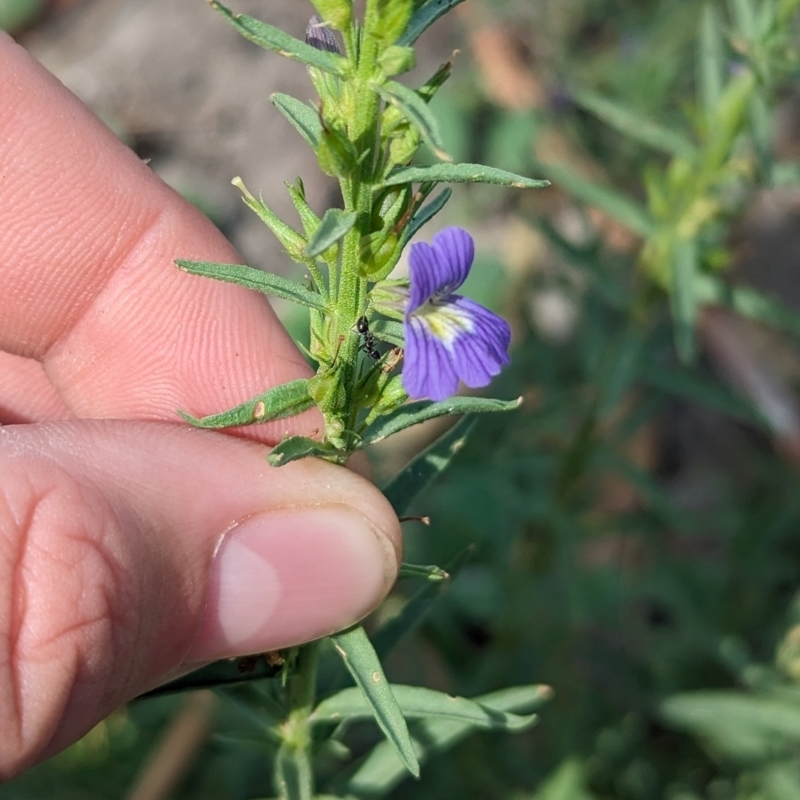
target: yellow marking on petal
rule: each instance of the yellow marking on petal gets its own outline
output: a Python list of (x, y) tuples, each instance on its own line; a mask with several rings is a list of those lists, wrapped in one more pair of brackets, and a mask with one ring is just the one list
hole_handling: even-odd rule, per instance
[(433, 336), (440, 340), (449, 348), (460, 335), (473, 332), (474, 326), (472, 318), (453, 304), (440, 304), (430, 301), (414, 311), (412, 315), (420, 318)]

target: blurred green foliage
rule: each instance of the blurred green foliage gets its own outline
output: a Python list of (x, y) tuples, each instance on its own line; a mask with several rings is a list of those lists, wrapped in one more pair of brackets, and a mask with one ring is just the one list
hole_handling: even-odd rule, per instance
[[(505, 22), (534, 44), (527, 56), (547, 102), (511, 112), (485, 98), (472, 63), (457, 79), (461, 91), (435, 100), (450, 153), (537, 176), (541, 143), (554, 130), (602, 168), (606, 181), (589, 180), (568, 162), (547, 162), (550, 175), (573, 199), (598, 207), (635, 237), (634, 247), (615, 249), (579, 211), (581, 236), (570, 236), (542, 198), (503, 200), (499, 215), (538, 230), (559, 270), (529, 270), (510, 278), (506, 291), (477, 268), (475, 291), (498, 308), (505, 293), (518, 340), (512, 365), (491, 388), (495, 396), (526, 398), (520, 411), (480, 421), (452, 467), (413, 510), (432, 518), (431, 527), (409, 524), (407, 561), (443, 565), (474, 544), (451, 584), (411, 602), (423, 607), (438, 594), (419, 628), (402, 642), (387, 663), (389, 679), (475, 696), (517, 684), (547, 683), (556, 691), (537, 728), (519, 735), (474, 734), (427, 761), (419, 783), (406, 779), (388, 796), (421, 800), (794, 800), (800, 797), (800, 507), (797, 470), (773, 448), (771, 424), (750, 401), (721, 382), (695, 346), (695, 322), (705, 303), (723, 303), (797, 333), (800, 323), (793, 311), (755, 293), (721, 294), (709, 284), (734, 262), (729, 239), (759, 189), (798, 180), (794, 165), (774, 161), (769, 144), (776, 98), (787, 94), (797, 73), (795, 3), (752, 0), (712, 3), (642, 0), (498, 0), (483, 3), (481, 25)], [(72, 749), (0, 789), (0, 798), (123, 796), (157, 737), (185, 701), (170, 697), (140, 701), (100, 726)], [(175, 798), (244, 798), (271, 792), (258, 723), (236, 699), (268, 696), (246, 686), (220, 692), (211, 738)], [(477, 221), (497, 212), (498, 193), (465, 192), (453, 204)], [(557, 335), (537, 322), (530, 305), (538, 296), (568, 311), (566, 331)], [(354, 753), (366, 752), (379, 737), (370, 722), (349, 730), (346, 742)], [(379, 617), (400, 611), (415, 586), (404, 580)], [(338, 755), (328, 754), (333, 775)]]

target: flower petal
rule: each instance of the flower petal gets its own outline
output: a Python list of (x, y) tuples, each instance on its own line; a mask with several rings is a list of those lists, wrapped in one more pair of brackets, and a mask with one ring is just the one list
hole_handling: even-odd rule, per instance
[(458, 386), (458, 377), (451, 361), (451, 354), (442, 342), (432, 334), (423, 318), (410, 317), (405, 324), (405, 352), (403, 374), (403, 385), (409, 396), (416, 399), (427, 397), (435, 401), (443, 400), (456, 393)]
[(474, 331), (480, 334), (483, 339), (495, 346), (504, 364), (508, 363), (508, 356), (507, 352), (511, 341), (511, 331), (507, 321), (485, 307), (469, 298), (457, 295), (453, 297), (455, 306), (467, 317), (472, 321)]
[(455, 304), (472, 322), (471, 330), (463, 332), (452, 340), (451, 349), (454, 367), (460, 379), (470, 388), (478, 388), (488, 385), (493, 377), (510, 361), (507, 350), (510, 339), (510, 329), (504, 320), (478, 304), (466, 298), (458, 297)]
[(411, 246), (409, 258), (410, 286), (408, 303), (406, 313), (410, 313), (426, 303), (437, 292), (439, 285), (439, 275), (440, 269), (437, 254), (428, 243), (416, 243)]
[(436, 295), (446, 296), (463, 283), (469, 273), (474, 257), (474, 242), (468, 232), (459, 227), (448, 227), (436, 234), (431, 244), (417, 243), (411, 246), (409, 258), (410, 276), (410, 297), (407, 312), (412, 312)]
[(452, 226), (444, 229), (435, 235), (432, 240), (431, 245), (437, 256), (440, 270), (437, 293), (449, 294), (459, 287), (467, 278), (474, 259), (474, 241), (467, 231), (459, 227)]

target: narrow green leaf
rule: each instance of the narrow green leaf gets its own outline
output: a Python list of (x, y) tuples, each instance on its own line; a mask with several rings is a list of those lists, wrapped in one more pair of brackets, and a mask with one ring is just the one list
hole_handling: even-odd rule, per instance
[(718, 278), (707, 274), (698, 273), (695, 278), (695, 297), (698, 304), (709, 304), (728, 308), (750, 318), (800, 337), (800, 314), (784, 305), (776, 299), (766, 296), (754, 289), (742, 286), (738, 287), (727, 284)]
[(337, 450), (326, 444), (301, 436), (292, 436), (283, 440), (275, 446), (267, 458), (270, 465), (274, 467), (282, 466), (293, 461), (308, 457), (316, 457), (329, 458), (338, 454)]
[[(407, 776), (396, 755), (383, 741), (375, 747), (361, 763), (357, 769), (340, 787), (343, 792), (352, 792), (358, 796), (379, 797), (386, 796)], [(469, 723), (446, 719), (431, 719), (414, 722), (414, 740), (422, 762), (433, 754), (447, 751), (464, 739), (473, 729)], [(526, 687), (515, 687), (479, 697), (474, 700), (496, 711), (507, 712), (531, 712), (552, 696), (552, 690), (545, 686)]]
[(235, 14), (216, 0), (208, 0), (209, 4), (216, 10), (246, 39), (267, 50), (273, 51), (287, 58), (300, 61), (310, 67), (314, 67), (328, 73), (344, 77), (347, 72), (347, 61), (340, 55), (315, 48), (275, 27), (245, 14)]
[(549, 181), (529, 178), (505, 171), (477, 164), (461, 163), (457, 164), (442, 163), (428, 166), (411, 166), (398, 168), (389, 174), (381, 186), (404, 185), (414, 183), (430, 182), (453, 183), (482, 183), (508, 186), (516, 188), (542, 188), (549, 185)]
[(318, 148), (322, 133), (322, 127), (317, 110), (287, 94), (275, 93), (270, 96), (270, 100), (273, 104), (287, 119), (313, 149)]
[(459, 553), (445, 565), (445, 570), (450, 576), (450, 580), (441, 582), (429, 582), (411, 596), (398, 614), (387, 621), (375, 632), (372, 638), (373, 646), (380, 659), (384, 660), (404, 638), (416, 629), (422, 621), (433, 603), (446, 589), (463, 566), (470, 558), (474, 551), (474, 546), (469, 546)]
[(757, 87), (751, 96), (748, 111), (750, 132), (757, 158), (760, 174), (765, 181), (769, 181), (773, 173), (772, 138), (772, 115), (769, 101), (763, 88)]
[(225, 659), (214, 662), (140, 695), (136, 700), (145, 699), (162, 695), (196, 690), (276, 677), (282, 670), (282, 664), (270, 665), (263, 654), (256, 658), (248, 657), (233, 659)]
[(437, 120), (427, 104), (416, 92), (395, 81), (387, 81), (374, 87), (381, 97), (398, 110), (417, 130), (436, 156), (440, 159), (448, 162), (452, 161), (451, 156), (446, 152), (439, 128)]
[(413, 577), (425, 579), (432, 582), (441, 582), (449, 579), (449, 573), (435, 565), (419, 565), (403, 562), (399, 568), (398, 577), (403, 578)]
[(386, 320), (376, 320), (370, 324), (370, 331), (374, 336), (377, 339), (397, 347), (404, 347), (404, 336), (402, 323)]
[(405, 719), (385, 675), (381, 664), (363, 627), (357, 626), (342, 633), (333, 635), (331, 639), (370, 707), (377, 723), (386, 736), (406, 769), (417, 778), (419, 774), (419, 763), (410, 737)]
[(322, 311), (327, 309), (322, 297), (317, 293), (310, 291), (300, 284), (282, 277), (244, 265), (224, 264), (209, 262), (199, 262), (180, 259), (176, 259), (175, 263), (181, 269), (192, 274), (213, 278), (222, 281), (236, 284)]
[(698, 253), (696, 239), (677, 236), (672, 242), (672, 266), (670, 296), (670, 302), (675, 330), (675, 339), (676, 349), (681, 360), (685, 363), (692, 362), (696, 353), (695, 328), (697, 313), (697, 304), (695, 294), (695, 276), (698, 270)]
[(761, 786), (764, 791), (764, 796), (772, 800), (797, 800), (800, 796), (800, 769), (795, 759), (787, 759), (786, 761), (769, 764), (759, 771), (758, 775)]
[(419, 454), (396, 475), (383, 489), (384, 494), (398, 515), (406, 514), (414, 501), (449, 465), (457, 452), (463, 448), (477, 421), (475, 416), (468, 414), (460, 420)]
[(42, 18), (46, 11), (47, 5), (46, 0), (3, 0), (0, 4), (0, 30), (4, 30), (11, 34), (15, 34)]
[(778, 162), (773, 164), (772, 169), (772, 175), (769, 182), (772, 187), (797, 187), (800, 183), (800, 164), (796, 162)]
[(245, 204), (267, 225), (286, 252), (295, 262), (303, 264), (307, 263), (303, 256), (303, 252), (307, 244), (306, 238), (296, 231), (283, 221), (264, 203), (263, 198), (257, 199), (247, 188), (241, 178), (237, 176), (230, 182), (242, 192)]
[(639, 236), (648, 237), (654, 233), (656, 226), (645, 208), (634, 201), (610, 188), (583, 177), (572, 169), (562, 164), (547, 164), (538, 166), (556, 185), (583, 202), (598, 208)]
[(414, 13), (409, 22), (404, 33), (396, 43), (400, 45), (411, 45), (418, 39), (420, 35), (438, 19), (464, 0), (424, 0)]
[[(509, 712), (498, 711), (482, 704), (462, 697), (454, 697), (445, 693), (421, 687), (393, 684), (391, 689), (407, 720), (437, 718), (463, 722), (471, 727), (492, 730), (519, 731), (529, 728), (536, 722), (536, 714), (520, 715)], [(371, 718), (373, 712), (372, 707), (362, 691), (355, 686), (343, 690), (320, 703), (309, 718), (312, 724), (336, 722)]]
[(579, 270), (602, 299), (613, 308), (622, 309), (626, 308), (631, 300), (625, 288), (609, 276), (608, 261), (596, 242), (584, 247), (579, 247), (568, 241), (551, 225), (543, 219), (538, 221), (538, 227), (548, 240), (550, 244), (566, 258), (568, 262)]
[(332, 208), (326, 211), (319, 227), (311, 239), (306, 249), (306, 256), (310, 258), (320, 255), (343, 238), (354, 226), (358, 218), (358, 212), (346, 212), (340, 209)]
[(732, 0), (731, 4), (731, 8), (738, 35), (749, 42), (754, 40), (756, 33), (756, 10), (753, 4), (752, 0)]
[(444, 188), (435, 198), (420, 209), (412, 218), (405, 230), (403, 236), (403, 242), (406, 243), (429, 221), (437, 214), (439, 213), (449, 200), (452, 194), (452, 190), (448, 188)]
[(457, 396), (441, 402), (418, 401), (406, 404), (390, 414), (378, 420), (367, 428), (358, 447), (365, 447), (380, 441), (408, 427), (442, 416), (470, 413), (480, 413), (500, 411), (510, 411), (518, 408), (522, 401), (521, 397), (511, 401), (476, 397)]
[(576, 89), (571, 93), (576, 103), (627, 137), (634, 139), (647, 146), (671, 155), (692, 159), (696, 154), (696, 147), (683, 133), (664, 127), (628, 108), (595, 92), (584, 89)]
[(589, 793), (586, 787), (586, 768), (575, 758), (569, 758), (560, 764), (546, 780), (536, 793), (520, 800), (600, 800), (593, 794)]
[(788, 701), (785, 697), (768, 694), (751, 694), (740, 691), (708, 690), (672, 695), (662, 702), (659, 709), (662, 716), (671, 726), (688, 731), (713, 742), (714, 746), (728, 755), (738, 758), (778, 758), (782, 754), (794, 753), (800, 741), (800, 703)]
[(714, 411), (762, 429), (768, 429), (768, 424), (756, 407), (743, 397), (735, 393), (725, 385), (710, 380), (686, 368), (668, 366), (645, 359), (640, 362), (637, 378), (643, 384), (659, 390), (669, 395), (679, 397), (704, 406)]
[(705, 3), (701, 19), (698, 52), (698, 101), (705, 113), (706, 120), (710, 122), (713, 118), (715, 110), (722, 95), (725, 75), (724, 41), (721, 16), (717, 7), (711, 3)]
[(308, 379), (299, 379), (275, 387), (260, 395), (236, 407), (221, 413), (200, 418), (195, 418), (182, 411), (178, 412), (185, 420), (197, 427), (214, 429), (268, 422), (296, 415), (306, 410), (315, 404), (308, 392)]

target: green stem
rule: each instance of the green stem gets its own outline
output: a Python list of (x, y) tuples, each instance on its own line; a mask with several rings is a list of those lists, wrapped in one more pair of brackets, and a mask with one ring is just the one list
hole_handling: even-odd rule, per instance
[(316, 687), (319, 646), (318, 641), (299, 647), (286, 685), (290, 711), (280, 730), (282, 740), (275, 766), (275, 787), (281, 800), (313, 800), (314, 793), (311, 751), (312, 739), (308, 719), (313, 710), (316, 698)]
[[(380, 99), (372, 84), (377, 56), (377, 43), (370, 36), (363, 36), (360, 46), (358, 68), (353, 80), (354, 101), (352, 118), (348, 122), (348, 134), (362, 157), (355, 173), (340, 182), (345, 209), (359, 212), (358, 222), (343, 238), (341, 250), (340, 277), (336, 301), (336, 323), (332, 328), (331, 346), (341, 364), (339, 378), (343, 390), (340, 395), (342, 419), (352, 420), (357, 411), (354, 407), (354, 391), (358, 377), (359, 337), (354, 331), (355, 322), (366, 312), (367, 292), (367, 281), (362, 277), (360, 243), (363, 236), (368, 235), (372, 211), (372, 199), (380, 107)], [(344, 433), (346, 445), (345, 450), (351, 450), (356, 443), (354, 433)]]

